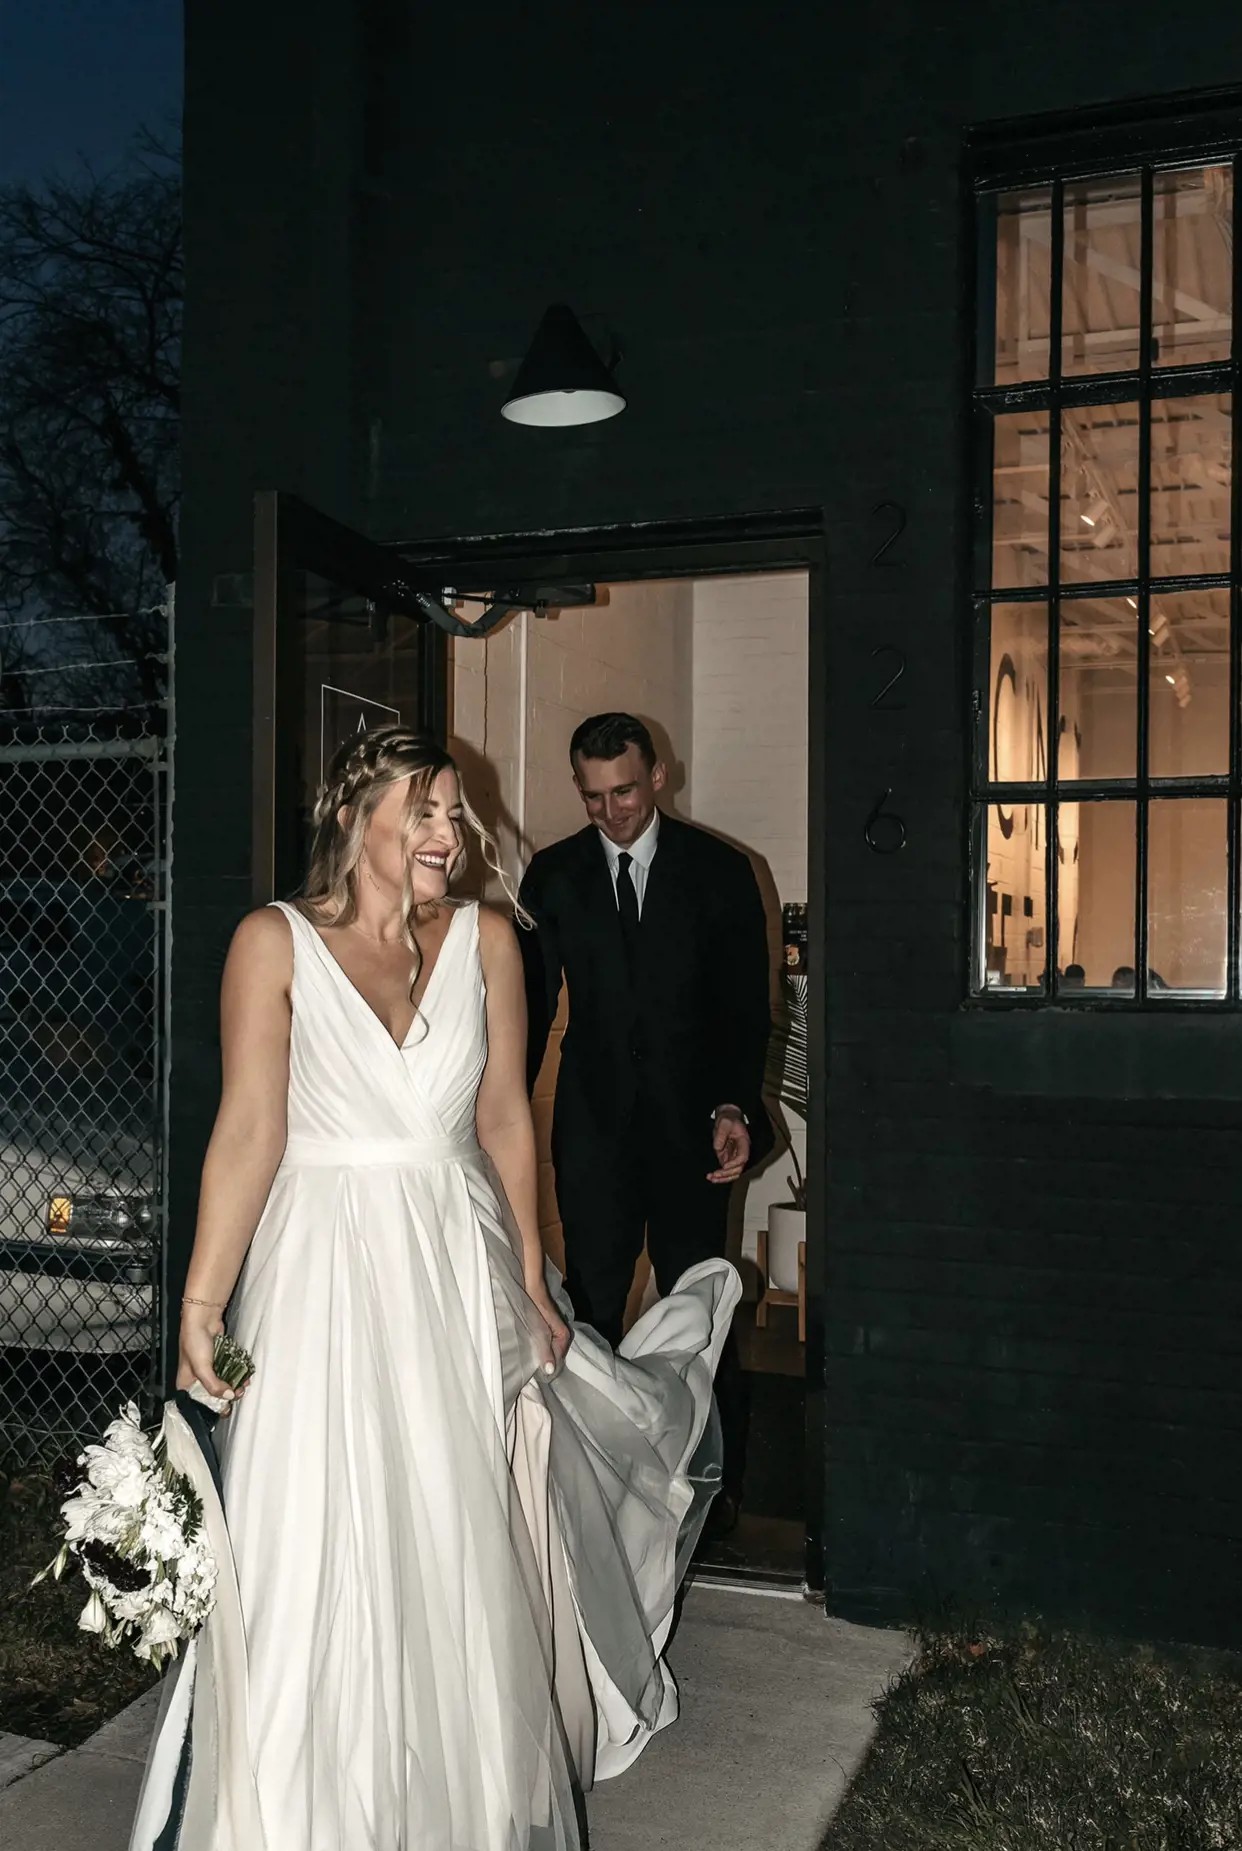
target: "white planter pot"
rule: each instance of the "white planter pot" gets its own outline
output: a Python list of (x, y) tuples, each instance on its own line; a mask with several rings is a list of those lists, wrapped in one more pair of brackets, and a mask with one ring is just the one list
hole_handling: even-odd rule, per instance
[(798, 1247), (806, 1239), (806, 1215), (804, 1210), (788, 1205), (774, 1205), (768, 1211), (768, 1287), (779, 1291), (793, 1293), (798, 1292)]

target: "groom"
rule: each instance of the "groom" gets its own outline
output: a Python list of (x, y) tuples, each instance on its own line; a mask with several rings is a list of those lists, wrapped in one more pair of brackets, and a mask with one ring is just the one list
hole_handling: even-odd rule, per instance
[[(671, 818), (657, 807), (667, 776), (646, 726), (630, 715), (610, 713), (583, 722), (570, 741), (571, 768), (589, 822), (583, 831), (534, 855), (520, 895), (538, 930), (521, 934), (527, 969), (530, 1086), (538, 1075), (564, 980), (570, 1005), (556, 1088), (552, 1148), (566, 1256), (566, 1286), (578, 1317), (616, 1346), (644, 1234), (659, 1288), (666, 1292), (686, 1268), (725, 1250), (730, 1185), (772, 1147), (773, 1133), (761, 1100), (770, 1018), (768, 942), (759, 888), (746, 856), (706, 832)], [(737, 1518), (745, 1437), (745, 1390), (732, 1334), (716, 1378), (726, 1457), (713, 1528), (724, 1534)]]

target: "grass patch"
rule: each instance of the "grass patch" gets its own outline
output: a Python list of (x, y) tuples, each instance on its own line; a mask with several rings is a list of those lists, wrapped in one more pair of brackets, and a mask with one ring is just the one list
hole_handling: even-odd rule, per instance
[(32, 1472), (17, 1476), (0, 1476), (0, 1729), (74, 1747), (153, 1683), (155, 1674), (126, 1648), (110, 1650), (77, 1629), (77, 1618), (87, 1597), (81, 1576), (68, 1573), (60, 1585), (46, 1583), (31, 1591), (29, 1581), (55, 1553), (60, 1537), (57, 1502), (47, 1475)]
[(1229, 1851), (1242, 1846), (1242, 1660), (1229, 1654), (1129, 1645), (1024, 1625), (1002, 1634), (927, 1630), (917, 1660), (877, 1705), (878, 1735), (823, 1842), (822, 1851), (1092, 1851)]

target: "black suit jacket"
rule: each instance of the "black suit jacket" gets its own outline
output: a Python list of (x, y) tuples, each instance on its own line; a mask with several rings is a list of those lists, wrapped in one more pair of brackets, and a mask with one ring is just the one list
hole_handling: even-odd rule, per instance
[(542, 1063), (563, 980), (568, 985), (569, 1017), (562, 1050), (553, 1123), (558, 1168), (584, 1169), (614, 1156), (634, 1104), (640, 1096), (657, 1110), (673, 1141), (696, 1164), (710, 1151), (711, 1113), (721, 1103), (737, 1103), (750, 1117), (753, 1164), (771, 1149), (774, 1135), (761, 1098), (771, 1020), (769, 952), (764, 911), (753, 869), (743, 854), (704, 831), (661, 815), (658, 847), (647, 876), (635, 973), (629, 975), (612, 877), (600, 836), (593, 826), (535, 855), (522, 884), (521, 899), (537, 928), (522, 933), (529, 1018), (528, 1079), (532, 1086)]

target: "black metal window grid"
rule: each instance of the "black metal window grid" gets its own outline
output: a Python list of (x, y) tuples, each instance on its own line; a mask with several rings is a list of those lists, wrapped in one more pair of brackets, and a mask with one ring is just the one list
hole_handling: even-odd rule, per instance
[[(974, 162), (978, 307), (973, 417), (975, 489), (972, 570), (974, 625), (971, 991), (977, 999), (1022, 1006), (1237, 1008), (1240, 1000), (1242, 757), (1242, 520), (1238, 372), (1242, 252), (1233, 234), (1234, 179), (1242, 143), (1242, 112), (1231, 102), (1207, 116), (1137, 124), (987, 146)], [(1207, 358), (1179, 353), (1180, 294), (1166, 212), (1187, 175), (1217, 190), (1231, 301), (1215, 323), (1199, 301), (1194, 332)], [(1211, 423), (1229, 474), (1214, 501), (1228, 521), (1194, 571), (1181, 569), (1166, 521), (1153, 529), (1153, 496), (1177, 474), (1179, 425)], [(1153, 707), (1190, 709), (1190, 674), (1166, 615), (1193, 607), (1217, 620), (1224, 655), (1213, 658), (1217, 757), (1175, 768), (1162, 742), (1153, 752)], [(1138, 305), (1132, 328), (1110, 332), (1116, 356), (1090, 347), (1098, 339), (1066, 273), (1091, 237), (1093, 201), (1128, 213), (1137, 242), (1137, 276), (1102, 258), (1101, 287), (1116, 287)], [(1091, 927), (1075, 897), (1073, 922), (1060, 916), (1070, 890), (1081, 896), (1081, 847), (1088, 824), (1125, 873), (1132, 906), (1131, 956), (1118, 956), (1115, 974), (1084, 966), (1077, 949)], [(1081, 728), (1066, 708), (1067, 666), (1097, 620), (1102, 646), (1123, 654), (1107, 671), (1118, 689), (1132, 676), (1132, 746), (1082, 752)], [(1025, 263), (1047, 230), (1046, 318), (1018, 362), (1003, 368), (997, 306), (1005, 217), (1026, 209), (1037, 237), (1012, 241)], [(1198, 832), (1221, 825), (1218, 873), (1189, 892), (1168, 845), (1193, 816)], [(1169, 984), (1157, 964), (1177, 907), (1195, 908), (1200, 956), (1196, 980)], [(1011, 473), (1037, 486), (1012, 492), (1009, 511), (1033, 506), (1043, 542), (1023, 551), (1001, 531), (998, 511), (1007, 455), (1021, 454)], [(1091, 463), (1091, 443), (1099, 432), (1131, 458), (1123, 497), (1108, 489)], [(992, 874), (1019, 825), (1026, 831), (1031, 891), (1019, 892)], [(1000, 716), (1023, 704), (1026, 750), (1007, 763)], [(1023, 690), (1010, 639), (1023, 638), (1036, 667)], [(1180, 723), (1184, 738), (1203, 740), (1193, 717)], [(1083, 527), (1100, 550), (1082, 556)], [(1042, 469), (1047, 515), (1038, 510)]]

